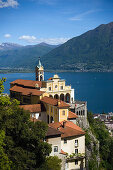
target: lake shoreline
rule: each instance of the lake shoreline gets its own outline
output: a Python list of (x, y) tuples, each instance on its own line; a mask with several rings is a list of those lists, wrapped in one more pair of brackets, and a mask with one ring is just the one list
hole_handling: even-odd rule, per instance
[[(67, 85), (71, 85), (75, 90), (75, 100), (82, 101), (87, 101), (88, 106), (88, 110), (93, 112), (94, 113), (101, 113), (106, 112), (104, 113), (113, 112), (113, 73), (109, 72), (102, 72), (104, 73), (98, 72), (87, 72), (89, 73), (83, 72), (60, 72), (58, 73), (57, 73), (61, 79), (65, 79)], [(5, 88), (4, 93), (9, 93), (10, 86), (10, 82), (14, 81), (14, 80), (18, 79), (35, 80), (35, 73), (33, 72), (31, 73), (8, 73), (0, 74), (0, 78), (5, 77), (6, 77), (6, 81), (4, 84)], [(55, 72), (46, 72), (44, 73), (45, 81), (47, 80), (55, 74), (57, 72), (53, 71)]]
[[(90, 73), (94, 73), (92, 72), (99, 73), (112, 73), (113, 71), (113, 70), (102, 70), (104, 71), (100, 70), (101, 71), (97, 70), (47, 70), (45, 69), (46, 72), (57, 73), (63, 73), (68, 72), (72, 73), (70, 72), (81, 73), (88, 73), (86, 72)], [(6, 74), (11, 73), (34, 73), (34, 70), (29, 69), (31, 70), (28, 70), (24, 69), (26, 70), (22, 69), (0, 69), (0, 74), (4, 74), (8, 73)]]

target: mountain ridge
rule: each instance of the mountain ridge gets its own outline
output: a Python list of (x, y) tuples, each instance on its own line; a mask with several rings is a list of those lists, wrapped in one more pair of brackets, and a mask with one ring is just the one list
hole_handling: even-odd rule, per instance
[(54, 46), (48, 45), (44, 43), (36, 45), (31, 46), (21, 47), (21, 48), (8, 51), (0, 51), (0, 67), (5, 67), (7, 66), (13, 68), (28, 68), (33, 70), (38, 61), (38, 57), (41, 57), (41, 61), (44, 66), (44, 68), (47, 70), (78, 71), (113, 71), (113, 22), (106, 24), (102, 24), (94, 29), (90, 30), (83, 34), (79, 36), (73, 38), (69, 40), (65, 43), (59, 46)]
[[(83, 34), (79, 36), (73, 38), (69, 40), (61, 46), (54, 49), (50, 52), (42, 57), (42, 62), (44, 62), (44, 66), (51, 69), (56, 68), (56, 69), (65, 70), (84, 71), (92, 70), (101, 71), (113, 70), (113, 26), (113, 22), (112, 22), (108, 24), (102, 24), (98, 27), (92, 30), (90, 30)], [(55, 60), (56, 58), (58, 62), (56, 63), (55, 64)], [(50, 62), (47, 61), (51, 61), (51, 66), (50, 63)]]

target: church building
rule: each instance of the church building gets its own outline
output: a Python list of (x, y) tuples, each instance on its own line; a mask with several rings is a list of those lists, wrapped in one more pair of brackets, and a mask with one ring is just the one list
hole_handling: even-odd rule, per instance
[[(10, 97), (16, 99), (20, 101), (20, 108), (29, 111), (31, 115), (31, 121), (35, 122), (38, 121), (43, 121), (48, 123), (48, 132), (46, 136), (46, 141), (52, 145), (52, 151), (50, 155), (53, 156), (57, 155), (62, 161), (62, 166), (61, 170), (85, 169), (85, 133), (77, 124), (77, 119), (81, 118), (86, 117), (86, 111), (84, 108), (84, 103), (79, 103), (74, 101), (74, 89), (71, 88), (71, 85), (67, 86), (65, 80), (61, 79), (57, 74), (47, 80), (44, 80), (44, 68), (41, 63), (39, 58), (39, 62), (35, 69), (36, 80), (30, 80), (18, 79), (10, 83)], [(81, 108), (84, 111), (80, 111)]]

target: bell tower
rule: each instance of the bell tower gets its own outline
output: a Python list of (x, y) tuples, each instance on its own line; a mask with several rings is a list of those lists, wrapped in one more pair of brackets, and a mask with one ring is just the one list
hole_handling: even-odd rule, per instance
[(42, 65), (41, 64), (40, 59), (39, 57), (39, 62), (37, 66), (35, 67), (36, 81), (43, 81), (44, 79), (44, 69)]

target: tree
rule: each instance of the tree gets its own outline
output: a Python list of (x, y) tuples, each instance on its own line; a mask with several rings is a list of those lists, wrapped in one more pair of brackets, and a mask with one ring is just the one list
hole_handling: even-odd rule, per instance
[(11, 168), (11, 161), (9, 161), (9, 159), (5, 152), (4, 153), (4, 148), (3, 148), (5, 145), (4, 140), (5, 136), (5, 132), (3, 130), (1, 131), (0, 132), (0, 169), (3, 170), (7, 170), (5, 169), (10, 170)]
[(47, 157), (45, 162), (39, 170), (61, 170), (61, 159), (60, 159), (56, 156), (51, 156)]
[[(37, 122), (35, 123), (30, 121), (30, 114), (29, 112), (19, 108), (19, 103), (16, 99), (12, 100), (11, 101), (9, 97), (2, 95), (3, 89), (3, 84), (4, 81), (3, 78), (0, 82), (0, 88), (1, 92), (0, 101), (0, 127), (4, 141), (2, 139), (1, 143), (4, 143), (4, 153), (8, 160), (12, 161), (12, 164), (10, 164), (12, 170), (21, 169), (30, 169), (34, 170), (40, 168), (41, 165), (45, 163), (46, 157), (51, 151), (51, 147), (48, 143), (44, 142), (45, 135), (47, 130), (47, 126), (48, 125), (43, 122)], [(1, 158), (2, 164), (0, 165), (3, 165), (2, 169), (4, 168), (5, 170), (5, 164), (4, 166), (3, 162)]]
[(1, 80), (0, 78), (0, 95), (4, 90), (4, 85), (3, 84), (6, 80), (6, 78), (2, 78)]
[(105, 124), (98, 119), (93, 119), (93, 115), (92, 113), (88, 113), (88, 119), (92, 132), (94, 133), (100, 144), (99, 149), (101, 160), (100, 168), (101, 166), (103, 170), (104, 169), (107, 169), (112, 170), (113, 164), (113, 150), (112, 152), (113, 144), (113, 139), (110, 135), (107, 129), (106, 128)]

